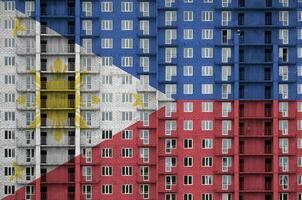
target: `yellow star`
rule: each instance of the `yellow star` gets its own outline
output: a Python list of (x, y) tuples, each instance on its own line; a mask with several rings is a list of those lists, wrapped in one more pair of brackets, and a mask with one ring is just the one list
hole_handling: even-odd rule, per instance
[(15, 169), (15, 174), (9, 177), (9, 180), (12, 181), (15, 179), (16, 180), (21, 180), (23, 179), (22, 174), (22, 173), (24, 169), (20, 166), (17, 165), (15, 161), (12, 163), (12, 165)]
[(91, 99), (92, 97), (92, 104), (95, 105), (99, 104), (100, 102), (100, 98), (98, 96), (94, 95), (92, 95)]
[(141, 108), (144, 108), (144, 105), (141, 99), (141, 96), (138, 94), (134, 93), (132, 94), (135, 100), (133, 104), (131, 105), (135, 107), (141, 106)]
[(19, 30), (20, 31), (24, 31), (25, 29), (25, 27), (24, 27), (19, 19), (17, 19), (16, 22), (15, 26), (12, 33), (15, 38)]

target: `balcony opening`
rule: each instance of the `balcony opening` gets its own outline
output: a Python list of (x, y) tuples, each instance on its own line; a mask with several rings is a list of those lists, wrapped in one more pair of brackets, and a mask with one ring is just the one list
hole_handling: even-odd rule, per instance
[(266, 194), (265, 196), (265, 200), (272, 200), (272, 195), (270, 194)]
[(245, 7), (245, 0), (239, 0), (238, 4), (240, 4), (237, 6), (241, 7)]
[(244, 104), (240, 104), (239, 107), (239, 117), (244, 117)]
[(229, 44), (229, 43), (231, 39), (231, 34), (230, 30), (222, 30), (221, 33), (221, 38), (222, 36), (221, 41), (222, 39), (222, 44)]
[(271, 190), (272, 188), (272, 177), (270, 176), (266, 176), (265, 179), (265, 190)]
[(244, 190), (244, 177), (239, 177), (239, 190)]
[(75, 95), (73, 94), (68, 94), (68, 108), (74, 108), (75, 106)]
[(68, 10), (67, 8), (68, 14), (67, 12), (68, 16), (75, 16), (75, 5), (74, 1), (68, 1)]
[(41, 126), (47, 126), (47, 114), (45, 113), (41, 113)]
[(272, 62), (272, 49), (270, 48), (266, 48), (264, 51), (265, 57), (264, 61), (267, 62)]
[(272, 152), (272, 141), (270, 140), (265, 140), (265, 154), (271, 154)]
[(74, 21), (69, 21), (68, 24), (68, 34), (74, 34), (75, 32), (75, 25)]
[(266, 12), (265, 15), (265, 25), (272, 25), (272, 13), (270, 12)]
[(73, 40), (68, 40), (68, 52), (71, 53), (75, 52), (75, 41)]
[(244, 200), (244, 197), (241, 195), (239, 195), (239, 200)]
[(239, 79), (240, 81), (244, 81), (245, 79), (245, 69), (242, 67), (240, 67), (239, 70)]
[(47, 5), (46, 4), (41, 2), (40, 9), (40, 15), (43, 16), (47, 15)]
[(245, 94), (245, 89), (243, 85), (240, 85), (239, 88), (239, 98), (244, 98), (245, 97), (244, 92)]
[(41, 145), (47, 145), (47, 132), (41, 132)]
[(75, 77), (73, 76), (68, 76), (68, 89), (75, 89)]
[(41, 163), (46, 163), (47, 161), (47, 150), (41, 150)]
[(266, 158), (265, 161), (265, 172), (272, 172), (272, 159), (270, 158)]
[(244, 135), (244, 122), (240, 122), (239, 125), (239, 133), (240, 135)]
[(272, 90), (271, 86), (265, 86), (265, 99), (271, 99)]
[(73, 186), (69, 186), (68, 189), (68, 200), (74, 200), (75, 198), (75, 187)]
[(239, 13), (238, 16), (238, 25), (244, 25), (244, 13)]
[(272, 123), (270, 122), (265, 122), (265, 127), (264, 134), (267, 135), (272, 135)]
[(47, 40), (41, 40), (41, 53), (46, 53), (47, 51)]
[(47, 71), (47, 59), (43, 58), (41, 60), (41, 71)]
[(75, 150), (73, 149), (69, 149), (68, 152), (68, 159), (70, 162), (73, 158), (74, 159), (75, 154)]
[(264, 109), (265, 117), (271, 117), (272, 115), (272, 104), (265, 104)]
[(265, 67), (264, 72), (264, 80), (266, 81), (270, 81), (271, 79), (271, 68)]
[(75, 124), (75, 113), (68, 113), (68, 126), (74, 126)]
[(41, 200), (47, 200), (47, 186), (41, 186)]
[(68, 182), (74, 182), (75, 180), (75, 168), (68, 168)]
[(240, 172), (244, 172), (244, 160), (243, 159), (239, 159), (239, 170)]
[(47, 34), (47, 22), (43, 22), (45, 21), (41, 22), (41, 34)]
[(245, 35), (244, 31), (239, 31), (239, 43), (244, 43), (245, 41)]
[(267, 44), (271, 44), (272, 40), (271, 41), (272, 35), (271, 31), (265, 31), (265, 43)]
[(266, 7), (272, 7), (272, 0), (266, 0)]
[(244, 57), (245, 57), (244, 53), (244, 49), (239, 49), (239, 62), (244, 62)]
[(47, 108), (47, 95), (41, 95), (41, 108)]
[(47, 175), (47, 169), (45, 168), (41, 168), (40, 172), (41, 170), (41, 182), (44, 183), (47, 181), (47, 177), (46, 179)]
[(68, 71), (75, 71), (75, 58), (68, 58)]
[(239, 152), (240, 154), (244, 154), (244, 141), (239, 141)]
[(73, 131), (69, 131), (68, 134), (68, 145), (75, 145), (75, 132)]

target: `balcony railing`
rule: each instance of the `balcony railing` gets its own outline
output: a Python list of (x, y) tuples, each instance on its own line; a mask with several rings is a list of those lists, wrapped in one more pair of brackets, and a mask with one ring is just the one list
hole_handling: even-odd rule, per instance
[(75, 106), (75, 100), (73, 99), (58, 99), (59, 102), (55, 103), (52, 101), (50, 101), (43, 99), (41, 101), (41, 108), (51, 108), (49, 109), (54, 108), (52, 109), (59, 108), (74, 108)]
[[(75, 126), (75, 119), (73, 118), (68, 118), (63, 124), (62, 122), (62, 126)], [(41, 118), (41, 126), (53, 126), (53, 123), (46, 118)]]
[(53, 53), (57, 54), (64, 53), (74, 53), (75, 51), (75, 45), (73, 44), (63, 44), (59, 46), (50, 45), (46, 44), (41, 44), (41, 53)]
[(41, 81), (41, 89), (49, 89), (62, 90), (66, 89), (70, 90), (75, 89), (75, 82), (73, 81), (66, 81), (68, 80), (64, 81), (65, 80), (61, 81), (53, 81), (49, 80), (51, 81)]

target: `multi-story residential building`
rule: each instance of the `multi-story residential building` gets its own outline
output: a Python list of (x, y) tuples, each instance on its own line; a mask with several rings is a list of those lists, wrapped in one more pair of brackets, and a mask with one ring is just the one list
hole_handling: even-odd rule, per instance
[(188, 200), (302, 200), (302, 15), (302, 0), (71, 0), (1, 0), (0, 5), (0, 84), (0, 138), (2, 161), (0, 165), (0, 199), (67, 200), (114, 199)]

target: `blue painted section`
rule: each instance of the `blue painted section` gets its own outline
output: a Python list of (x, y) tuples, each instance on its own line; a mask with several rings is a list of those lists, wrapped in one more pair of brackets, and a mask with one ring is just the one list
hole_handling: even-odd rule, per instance
[[(142, 75), (149, 75), (150, 85), (165, 93), (165, 84), (177, 84), (177, 94), (172, 96), (176, 99), (222, 99), (222, 84), (231, 84), (232, 92), (227, 99), (282, 99), (278, 89), (280, 83), (288, 85), (289, 100), (302, 99), (302, 95), (297, 95), (297, 83), (302, 85), (302, 77), (297, 76), (296, 66), (302, 65), (301, 59), (297, 57), (297, 47), (302, 47), (302, 41), (297, 39), (297, 28), (302, 27), (302, 22), (297, 22), (297, 10), (301, 10), (302, 4), (295, 1), (289, 1), (289, 7), (283, 7), (279, 0), (273, 0), (272, 8), (266, 8), (265, 1), (261, 0), (245, 1), (245, 8), (238, 7), (238, 0), (232, 0), (228, 7), (221, 7), (221, 1), (214, 1), (214, 3), (206, 3), (196, 0), (192, 3), (186, 3), (182, 0), (177, 1), (168, 8), (165, 7), (164, 1), (149, 1), (150, 15), (146, 18), (139, 10), (139, 1), (133, 1), (133, 12), (121, 12), (121, 1), (113, 0), (113, 12), (101, 12), (101, 0), (92, 0), (92, 16), (86, 17), (82, 11), (82, 1), (73, 1), (76, 5), (75, 13), (69, 10), (67, 0), (43, 0), (41, 4), (46, 4), (46, 15), (40, 16), (39, 1), (36, 0), (36, 14), (32, 17), (41, 22), (47, 22), (47, 26), (60, 33), (64, 37), (73, 38), (78, 45), (83, 38), (93, 38), (93, 53), (102, 57), (113, 56), (113, 64), (125, 71), (138, 78)], [(165, 68), (170, 65), (177, 65), (177, 76), (170, 81), (165, 80)], [(178, 38), (169, 45), (165, 44), (165, 33), (166, 29), (176, 29)], [(166, 11), (177, 11), (177, 21), (170, 26), (165, 26), (165, 15)], [(170, 63), (165, 63), (165, 48), (177, 48), (177, 57)], [(231, 66), (232, 73), (228, 81), (221, 81), (221, 67), (225, 65)], [(82, 29), (82, 20), (91, 20), (93, 25), (92, 35), (86, 35)], [(289, 44), (283, 45), (279, 38), (279, 29), (289, 29)], [(139, 60), (141, 56), (149, 57), (150, 63), (150, 72), (144, 72), (140, 66)], [(289, 62), (280, 62), (278, 50), (281, 46), (288, 48)], [(282, 81), (278, 71), (280, 65), (288, 66), (289, 74), (289, 81)], [(225, 64), (221, 60), (221, 48), (230, 48), (233, 56)], [(289, 26), (283, 26), (279, 19), (279, 13), (282, 9), (289, 12)], [(150, 42), (150, 53), (143, 53), (139, 46), (141, 38), (148, 38)], [(147, 37), (140, 29), (140, 20), (150, 20), (150, 33)], [(221, 26), (222, 11), (231, 11), (231, 20), (228, 26)], [(129, 20), (133, 20), (133, 31), (121, 31), (121, 20)], [(201, 40), (201, 29), (213, 29), (213, 40)], [(121, 49), (121, 38), (133, 38), (133, 49)], [(231, 29), (231, 37), (228, 44), (222, 44), (221, 33), (223, 29)], [(124, 56), (133, 56), (133, 67), (122, 67), (120, 59)], [(214, 93), (207, 95), (201, 94), (201, 84), (213, 84)], [(105, 38), (113, 38), (113, 49), (101, 49), (101, 40)], [(214, 58), (201, 58), (201, 48), (213, 48)], [(101, 30), (101, 21), (107, 19), (113, 20), (113, 30)], [(209, 66), (213, 66), (213, 76), (201, 76), (201, 66)], [(201, 20), (203, 11), (213, 11), (213, 21), (207, 22)], [(193, 95), (183, 94), (183, 84), (193, 84), (194, 91)], [(192, 29), (194, 37), (192, 40), (184, 40), (184, 29)], [(193, 66), (193, 76), (184, 76), (183, 69), (187, 65)], [(193, 11), (194, 21), (184, 21), (184, 11)], [(272, 25), (265, 25), (265, 12), (272, 12)], [(184, 48), (193, 48), (193, 58), (184, 58)], [(24, 12), (24, 0), (16, 0), (17, 10)], [(265, 46), (265, 31), (271, 31), (271, 42)], [(244, 25), (238, 25), (239, 13), (244, 13)], [(271, 57), (269, 61), (265, 60), (265, 49), (271, 49)], [(68, 22), (74, 22), (75, 32), (68, 29)], [(270, 68), (270, 79), (265, 78), (265, 68)], [(244, 40), (237, 34), (237, 30), (244, 31)], [(244, 51), (244, 60), (240, 59), (240, 51)], [(270, 92), (266, 92), (265, 88), (270, 88)], [(244, 79), (241, 78), (243, 69)]]

